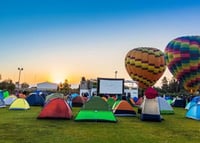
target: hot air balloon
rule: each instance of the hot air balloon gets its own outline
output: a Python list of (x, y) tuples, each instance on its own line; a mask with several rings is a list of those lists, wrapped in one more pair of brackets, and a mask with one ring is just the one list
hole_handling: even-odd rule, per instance
[(146, 88), (154, 85), (162, 75), (164, 73), (165, 69), (166, 65), (165, 67), (164, 53), (158, 49), (154, 48), (146, 47), (140, 47), (131, 50), (128, 52), (125, 58), (125, 66), (127, 71), (129, 75), (133, 80), (137, 81), (140, 88), (146, 89)]
[(165, 55), (166, 63), (170, 71), (178, 81), (182, 83), (185, 89), (191, 93), (193, 93), (199, 89), (200, 89), (200, 36), (184, 36), (175, 39), (169, 42), (165, 49)]

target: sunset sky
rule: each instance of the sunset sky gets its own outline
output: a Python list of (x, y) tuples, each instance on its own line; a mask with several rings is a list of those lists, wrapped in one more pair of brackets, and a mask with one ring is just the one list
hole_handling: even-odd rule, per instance
[[(67, 79), (71, 84), (79, 83), (83, 75), (86, 79), (101, 77), (109, 77), (114, 78), (116, 70), (118, 72), (117, 77), (122, 78), (131, 79), (126, 71), (124, 63), (124, 59), (128, 51), (134, 48), (141, 47), (152, 47), (157, 48), (163, 51), (168, 43), (175, 38), (187, 35), (200, 35), (200, 0), (68, 0), (0, 0), (0, 72), (2, 80), (10, 78), (16, 83), (19, 74), (18, 67), (22, 67), (24, 69), (21, 74), (21, 82), (25, 82), (32, 84), (45, 81), (56, 82), (61, 82)], [(164, 74), (169, 77), (170, 74)]]

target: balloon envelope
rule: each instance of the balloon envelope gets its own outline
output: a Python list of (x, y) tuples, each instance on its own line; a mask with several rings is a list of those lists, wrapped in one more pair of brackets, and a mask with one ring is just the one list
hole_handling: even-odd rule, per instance
[(145, 95), (148, 99), (152, 99), (158, 96), (158, 92), (153, 88), (152, 87), (148, 87), (145, 91), (144, 95), (145, 93)]
[(125, 66), (127, 71), (129, 75), (133, 80), (138, 81), (139, 87), (142, 88), (146, 88), (151, 86), (155, 84), (159, 78), (160, 78), (165, 70), (165, 66), (164, 53), (158, 49), (154, 48), (142, 47), (138, 48), (136, 48), (129, 51), (126, 56), (125, 59)]
[(169, 69), (174, 76), (182, 83), (183, 83), (184, 88), (190, 92), (194, 92), (200, 88), (200, 36), (184, 36), (175, 39), (169, 42), (165, 49), (165, 55), (166, 63)]

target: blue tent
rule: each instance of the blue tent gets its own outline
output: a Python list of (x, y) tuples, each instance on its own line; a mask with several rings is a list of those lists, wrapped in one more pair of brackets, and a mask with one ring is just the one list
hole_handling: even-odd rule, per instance
[(134, 102), (137, 102), (139, 100), (137, 99), (139, 98), (135, 97), (133, 98)]
[(26, 99), (30, 106), (43, 106), (44, 104), (44, 98), (40, 95), (36, 93), (31, 93)]
[(186, 114), (186, 117), (189, 118), (197, 120), (200, 120), (200, 103), (199, 103), (195, 105), (194, 105), (191, 107), (190, 108)]
[(0, 99), (4, 99), (4, 96), (2, 91), (0, 89)]
[(176, 98), (172, 104), (173, 107), (181, 107), (185, 108), (186, 104), (186, 100), (182, 98)]
[(0, 108), (5, 107), (6, 107), (4, 100), (0, 98)]
[(191, 108), (189, 107), (191, 107), (199, 102), (200, 102), (200, 96), (195, 96), (197, 97), (193, 97), (191, 101), (186, 105), (185, 109), (187, 109), (187, 110)]
[(73, 99), (78, 96), (80, 95), (76, 93), (72, 93), (71, 95), (72, 99)]

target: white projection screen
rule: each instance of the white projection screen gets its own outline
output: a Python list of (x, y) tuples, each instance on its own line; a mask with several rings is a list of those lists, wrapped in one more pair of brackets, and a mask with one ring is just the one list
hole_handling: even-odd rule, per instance
[(120, 79), (106, 78), (98, 78), (98, 85), (97, 83), (98, 87), (97, 92), (99, 95), (111, 94), (109, 95), (119, 94), (123, 94), (124, 92), (124, 79)]

